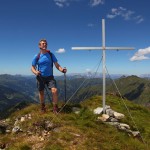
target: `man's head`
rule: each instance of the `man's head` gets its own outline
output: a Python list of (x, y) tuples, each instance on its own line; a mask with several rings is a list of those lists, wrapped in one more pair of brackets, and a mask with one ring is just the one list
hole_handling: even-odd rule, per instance
[(41, 39), (39, 42), (39, 48), (44, 50), (45, 49), (46, 51), (47, 47), (47, 43), (46, 39)]

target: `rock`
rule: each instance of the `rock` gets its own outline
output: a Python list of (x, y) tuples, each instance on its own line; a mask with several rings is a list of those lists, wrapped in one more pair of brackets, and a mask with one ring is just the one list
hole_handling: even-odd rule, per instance
[(19, 120), (16, 120), (14, 124), (14, 126), (17, 126), (19, 124)]
[[(128, 133), (129, 136), (131, 136), (139, 138), (140, 136), (140, 132), (138, 131), (133, 131), (131, 130), (129, 125), (124, 123), (119, 123), (120, 119), (124, 118), (125, 116), (124, 114), (113, 111), (110, 107), (111, 106), (107, 106), (105, 107), (106, 113), (107, 114), (102, 114), (102, 116), (100, 116), (99, 115), (98, 120), (100, 120), (110, 125), (112, 125), (118, 128), (118, 129)], [(95, 109), (94, 110), (94, 114), (101, 114), (103, 112), (103, 108), (99, 107)]]
[(20, 121), (23, 122), (24, 122), (26, 117), (21, 117)]
[(103, 108), (99, 107), (98, 107), (92, 111), (94, 111), (94, 114), (101, 114), (103, 112)]
[(125, 115), (117, 112), (114, 112), (114, 116), (115, 118), (120, 120), (121, 119), (125, 117)]
[(110, 120), (112, 122), (118, 122), (118, 119), (111, 117)]
[(124, 126), (120, 126), (120, 124), (116, 127), (120, 130), (126, 131), (126, 128)]
[(126, 129), (126, 132), (130, 134), (132, 134), (132, 130), (128, 129)]
[(98, 117), (98, 119), (105, 122), (109, 119), (109, 115), (105, 114), (104, 114), (100, 117)]
[(102, 114), (102, 117), (106, 119), (106, 120), (109, 119), (110, 116), (106, 114)]
[(106, 114), (107, 114), (111, 117), (115, 116), (114, 115), (114, 111), (111, 109), (106, 109)]
[(106, 121), (106, 119), (102, 117), (98, 117), (98, 120), (100, 120), (104, 122)]
[(12, 130), (12, 133), (15, 133), (22, 132), (22, 131), (19, 126), (15, 126)]
[(106, 105), (105, 108), (105, 110), (110, 109), (110, 106)]
[(140, 132), (138, 131), (133, 131), (131, 132), (134, 137), (136, 137), (140, 135)]
[(130, 126), (126, 124), (122, 123), (120, 123), (121, 128), (122, 127), (125, 127), (126, 129), (130, 129)]
[(46, 121), (45, 123), (45, 127), (46, 131), (49, 131), (55, 128), (56, 126), (57, 125), (53, 125), (55, 124), (49, 121)]
[(40, 141), (44, 141), (45, 140), (44, 137), (40, 137), (42, 136), (39, 137)]
[(76, 133), (70, 132), (71, 134), (77, 137), (80, 137), (81, 135)]
[(73, 107), (72, 110), (75, 114), (79, 114), (80, 112), (80, 108), (77, 107)]
[(32, 117), (30, 113), (28, 116), (28, 119), (32, 119)]
[(11, 130), (7, 129), (6, 132), (7, 133), (11, 133)]

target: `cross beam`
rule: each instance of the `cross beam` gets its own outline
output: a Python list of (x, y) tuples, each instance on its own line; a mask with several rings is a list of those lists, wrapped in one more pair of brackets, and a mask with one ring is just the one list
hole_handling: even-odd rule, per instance
[(105, 105), (106, 97), (105, 99), (106, 95), (106, 80), (105, 82), (106, 77), (105, 62), (106, 61), (105, 50), (132, 50), (135, 48), (133, 47), (106, 47), (105, 44), (105, 21), (106, 20), (102, 19), (102, 47), (72, 47), (72, 50), (102, 50), (103, 52), (102, 59), (103, 57), (103, 111), (104, 115), (106, 113), (105, 110)]
[(72, 50), (132, 50), (135, 48), (131, 47), (72, 47)]

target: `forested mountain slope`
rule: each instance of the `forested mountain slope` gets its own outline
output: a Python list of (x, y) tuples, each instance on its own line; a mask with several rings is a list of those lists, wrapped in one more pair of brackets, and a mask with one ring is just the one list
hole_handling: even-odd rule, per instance
[[(38, 91), (36, 85), (36, 81), (35, 76), (28, 76), (10, 75), (4, 74), (6, 75), (0, 75), (0, 107), (1, 115), (3, 115), (4, 111), (4, 109), (6, 113), (12, 107), (21, 102), (31, 102), (29, 103), (39, 102), (38, 95)], [(150, 104), (150, 80), (145, 78), (140, 78), (136, 76), (126, 76), (128, 77), (123, 76), (123, 77), (113, 80), (109, 78), (106, 79), (106, 93), (120, 96), (120, 95), (125, 98), (136, 103), (141, 104), (149, 108)], [(86, 100), (85, 99), (95, 95), (102, 95), (102, 79), (100, 78), (91, 78), (93, 79), (87, 78), (76, 78), (76, 75), (75, 78), (71, 77), (71, 78), (67, 77), (66, 86), (66, 95), (67, 99), (65, 99), (75, 103), (82, 101)], [(62, 77), (57, 78), (56, 76), (58, 90), (59, 92), (59, 101), (63, 101), (65, 96), (64, 78)], [(46, 98), (48, 102), (52, 100), (47, 96), (47, 93), (45, 93)], [(50, 95), (51, 97), (51, 93), (49, 93)]]

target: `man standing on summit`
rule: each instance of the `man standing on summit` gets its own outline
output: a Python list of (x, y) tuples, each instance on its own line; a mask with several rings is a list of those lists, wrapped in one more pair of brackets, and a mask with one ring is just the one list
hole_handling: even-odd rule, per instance
[(57, 59), (54, 54), (47, 50), (47, 41), (45, 39), (41, 39), (39, 43), (40, 53), (36, 55), (35, 56), (32, 61), (32, 65), (31, 70), (37, 77), (37, 82), (39, 93), (39, 97), (41, 105), (41, 110), (42, 112), (46, 112), (45, 104), (44, 99), (44, 92), (45, 84), (51, 90), (52, 94), (53, 108), (53, 112), (56, 113), (58, 112), (58, 104), (57, 106), (58, 100), (58, 91), (56, 85), (56, 80), (54, 79), (53, 72), (53, 62), (55, 66), (60, 72), (65, 73), (67, 72), (67, 69), (65, 68), (63, 68), (58, 64)]

